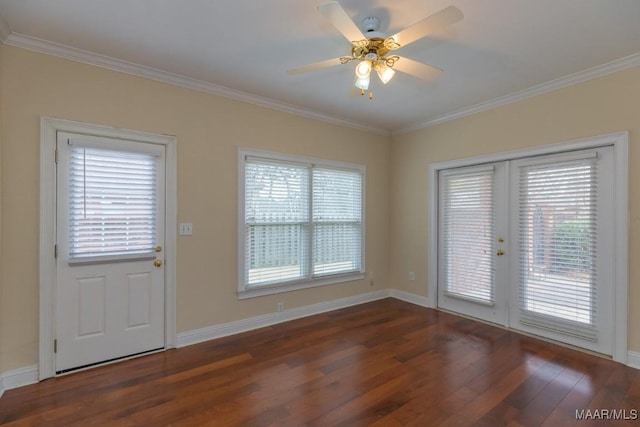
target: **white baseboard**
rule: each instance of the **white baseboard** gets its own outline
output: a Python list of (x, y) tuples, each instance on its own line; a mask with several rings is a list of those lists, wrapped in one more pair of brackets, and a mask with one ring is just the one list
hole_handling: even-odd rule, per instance
[(636, 369), (640, 369), (640, 352), (630, 351), (628, 351), (627, 361), (626, 365)]
[(394, 289), (390, 289), (390, 296), (397, 299), (417, 305), (429, 308), (435, 308), (435, 306), (431, 300), (427, 297), (422, 296), (407, 292)]
[(38, 369), (37, 365), (33, 365), (5, 372), (0, 375), (0, 397), (4, 391), (20, 387), (38, 382)]
[(383, 290), (305, 306), (291, 309), (278, 313), (271, 313), (263, 315), (222, 324), (207, 327), (177, 334), (177, 346), (178, 348), (247, 331), (317, 314), (364, 303), (386, 298), (390, 296), (390, 290)]

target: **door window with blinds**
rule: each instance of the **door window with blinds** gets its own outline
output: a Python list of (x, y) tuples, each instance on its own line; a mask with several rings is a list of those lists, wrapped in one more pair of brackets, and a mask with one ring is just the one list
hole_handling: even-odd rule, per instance
[(450, 171), (442, 175), (441, 185), (441, 209), (443, 221), (442, 233), (443, 283), (444, 291), (451, 296), (470, 299), (489, 304), (494, 302), (494, 258), (492, 254), (494, 246), (494, 202), (493, 185), (494, 167), (483, 167), (458, 171)]
[(241, 185), (240, 212), (242, 220), (239, 232), (241, 249), (239, 259), (239, 293), (247, 295), (253, 291), (276, 290), (287, 290), (292, 287), (304, 287), (350, 280), (361, 276), (364, 268), (363, 235), (364, 226), (363, 207), (364, 168), (358, 165), (330, 162), (299, 157), (240, 150), (240, 181)]
[(503, 164), (489, 164), (476, 166), (464, 167), (441, 171), (439, 177), (439, 251), (438, 255), (439, 277), (438, 303), (440, 307), (465, 314), (494, 323), (503, 323), (505, 318), (504, 306), (506, 298), (504, 294), (502, 257), (496, 256), (497, 251), (504, 251), (504, 238), (506, 218), (504, 200), (498, 196), (504, 193), (504, 179), (505, 169)]
[(612, 239), (613, 197), (611, 147), (514, 161), (512, 170), (513, 194), (514, 239), (517, 261), (512, 277), (517, 278), (518, 288), (512, 298), (512, 317), (519, 328), (529, 331), (543, 331), (554, 339), (575, 340), (574, 343), (600, 352), (609, 347), (612, 328)]
[(68, 171), (69, 217), (69, 230), (68, 255), (70, 263), (78, 263), (122, 259), (134, 259), (154, 256), (157, 237), (157, 207), (158, 179), (157, 166), (158, 156), (153, 153), (141, 153), (113, 150), (73, 144), (69, 142), (70, 148)]
[(439, 171), (438, 305), (443, 308), (607, 354), (612, 354), (613, 308), (613, 219), (614, 215), (613, 150), (610, 146), (601, 148), (524, 158), (490, 164), (443, 170)]

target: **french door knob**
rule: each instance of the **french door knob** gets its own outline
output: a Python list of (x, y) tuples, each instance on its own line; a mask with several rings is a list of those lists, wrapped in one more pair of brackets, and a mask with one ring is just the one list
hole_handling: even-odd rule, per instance
[(497, 249), (497, 256), (503, 256), (504, 254), (504, 250), (499, 249), (498, 251)]
[(161, 267), (163, 263), (163, 261), (159, 259), (156, 259), (154, 262), (154, 266), (159, 267)]

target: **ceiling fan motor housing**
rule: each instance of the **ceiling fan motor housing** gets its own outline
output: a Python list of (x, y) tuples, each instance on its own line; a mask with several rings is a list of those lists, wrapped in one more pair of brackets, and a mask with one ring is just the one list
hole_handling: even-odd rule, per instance
[(369, 39), (374, 38), (378, 38), (385, 39), (386, 37), (384, 34), (378, 31), (380, 22), (378, 18), (372, 17), (365, 17), (361, 22), (362, 27), (364, 35)]
[(365, 34), (370, 32), (374, 32), (378, 30), (379, 26), (379, 19), (374, 17), (367, 17), (362, 20), (361, 24)]

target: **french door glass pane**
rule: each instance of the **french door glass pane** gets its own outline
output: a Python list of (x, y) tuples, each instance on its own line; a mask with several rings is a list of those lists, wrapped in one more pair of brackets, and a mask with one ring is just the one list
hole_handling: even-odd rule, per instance
[(443, 176), (444, 185), (442, 197), (443, 209), (442, 217), (444, 237), (444, 249), (445, 289), (447, 294), (491, 303), (494, 298), (494, 279), (493, 236), (494, 232), (493, 183), (493, 168), (466, 172), (454, 172)]
[(597, 190), (597, 157), (584, 159), (520, 166), (519, 193), (520, 289), (521, 319), (523, 323), (595, 340), (593, 328), (596, 323), (596, 268), (597, 218), (596, 214)]

